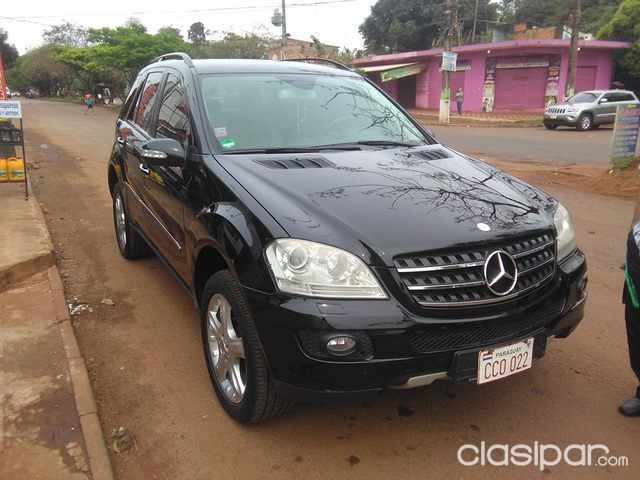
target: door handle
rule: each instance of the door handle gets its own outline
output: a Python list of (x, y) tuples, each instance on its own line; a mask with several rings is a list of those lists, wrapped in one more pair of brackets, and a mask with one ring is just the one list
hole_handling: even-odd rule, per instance
[(140, 163), (139, 165), (139, 169), (144, 173), (148, 175), (150, 173), (150, 169), (148, 167), (145, 163)]
[(125, 145), (125, 141), (122, 137), (118, 136), (116, 139), (117, 143), (121, 145)]

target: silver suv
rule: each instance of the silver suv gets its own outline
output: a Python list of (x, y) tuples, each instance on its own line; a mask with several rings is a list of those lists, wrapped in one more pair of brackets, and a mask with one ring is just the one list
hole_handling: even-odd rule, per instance
[(561, 104), (550, 106), (545, 109), (543, 121), (545, 128), (552, 130), (561, 125), (574, 127), (579, 130), (588, 130), (604, 124), (610, 124), (615, 122), (617, 107), (620, 104), (639, 101), (633, 92), (625, 90), (592, 90), (578, 93)]

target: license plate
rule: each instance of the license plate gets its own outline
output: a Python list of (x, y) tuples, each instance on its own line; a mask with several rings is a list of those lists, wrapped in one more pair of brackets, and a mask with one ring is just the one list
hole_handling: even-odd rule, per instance
[(550, 115), (550, 116), (549, 118), (553, 120), (553, 119), (557, 119), (558, 116), (556, 115)]
[(481, 350), (478, 354), (478, 364), (477, 383), (482, 384), (498, 380), (531, 368), (532, 363), (534, 339), (530, 338), (520, 342), (498, 348), (486, 350)]

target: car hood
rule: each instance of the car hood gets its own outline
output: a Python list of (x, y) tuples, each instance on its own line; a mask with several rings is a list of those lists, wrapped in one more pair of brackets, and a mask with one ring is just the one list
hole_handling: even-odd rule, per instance
[[(392, 266), (392, 259), (398, 255), (460, 246), (517, 236), (525, 233), (553, 228), (553, 213), (556, 203), (552, 198), (517, 179), (483, 163), (460, 154), (441, 145), (417, 148), (401, 148), (286, 155), (219, 155), (218, 161), (265, 209), (291, 237), (310, 240), (336, 246), (355, 253), (371, 265)], [(488, 225), (490, 230), (485, 232), (478, 227), (479, 222)]]

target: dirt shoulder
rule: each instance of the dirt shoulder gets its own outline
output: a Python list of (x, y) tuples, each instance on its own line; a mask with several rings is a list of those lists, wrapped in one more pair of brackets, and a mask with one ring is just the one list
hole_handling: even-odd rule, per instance
[(637, 198), (640, 191), (640, 156), (626, 170), (613, 170), (597, 166), (574, 165), (562, 166), (553, 166), (536, 163), (531, 163), (508, 161), (510, 162), (487, 158), (486, 161), (499, 168), (525, 180), (543, 189), (546, 185), (558, 188), (563, 188), (604, 195), (630, 200)]

